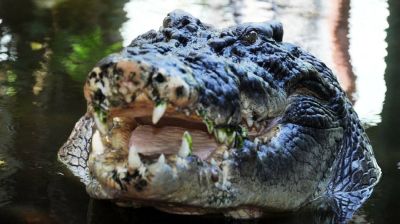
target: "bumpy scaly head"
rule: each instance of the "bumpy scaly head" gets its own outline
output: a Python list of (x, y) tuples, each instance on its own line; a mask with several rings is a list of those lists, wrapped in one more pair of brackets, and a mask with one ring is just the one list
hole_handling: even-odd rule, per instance
[(141, 199), (151, 199), (174, 203), (186, 203), (195, 206), (205, 194), (196, 181), (205, 181), (215, 186), (208, 194), (229, 187), (230, 152), (232, 148), (241, 148), (245, 139), (268, 138), (267, 129), (271, 119), (282, 113), (285, 106), (285, 92), (274, 80), (272, 75), (258, 65), (249, 55), (262, 54), (263, 45), (276, 45), (276, 41), (281, 41), (283, 32), (280, 23), (252, 23), (217, 31), (203, 24), (197, 19), (181, 11), (174, 11), (167, 16), (159, 32), (150, 31), (134, 40), (123, 52), (109, 56), (101, 61), (89, 74), (85, 87), (85, 95), (95, 121), (95, 131), (93, 137), (93, 146), (89, 164), (91, 171), (104, 187), (126, 191), (126, 197)]
[[(296, 208), (326, 188), (334, 159), (342, 146), (343, 128), (346, 124), (347, 101), (331, 71), (321, 62), (293, 45), (282, 43), (283, 30), (281, 24), (275, 22), (263, 23), (247, 23), (221, 30), (215, 30), (183, 11), (174, 11), (166, 17), (159, 32), (152, 30), (138, 37), (120, 53), (111, 55), (100, 61), (89, 74), (84, 90), (88, 105), (89, 121), (94, 120), (93, 135), (91, 131), (90, 155), (86, 163), (90, 171), (87, 190), (92, 196), (154, 206), (163, 210), (180, 213), (202, 213), (219, 211), (237, 217), (255, 217), (261, 215), (264, 208), (283, 210)], [(60, 155), (64, 155), (66, 151), (62, 149)]]

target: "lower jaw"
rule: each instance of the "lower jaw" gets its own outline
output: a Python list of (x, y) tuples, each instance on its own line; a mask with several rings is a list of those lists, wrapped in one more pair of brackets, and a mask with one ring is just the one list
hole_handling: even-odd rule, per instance
[[(195, 155), (187, 159), (188, 163), (186, 168), (182, 163), (164, 170), (156, 166), (157, 162), (147, 166), (143, 176), (139, 177), (143, 171), (135, 171), (137, 176), (132, 178), (125, 187), (121, 187), (115, 179), (110, 180), (106, 177), (113, 177), (116, 171), (120, 182), (126, 177), (125, 174), (130, 172), (126, 157), (117, 164), (113, 162), (113, 166), (107, 163), (107, 156), (95, 158), (92, 162), (92, 169), (95, 177), (108, 192), (111, 196), (112, 200), (116, 202), (120, 205), (134, 207), (153, 207), (159, 210), (169, 213), (188, 215), (220, 214), (241, 219), (260, 218), (263, 214), (262, 209), (258, 207), (247, 207), (235, 205), (227, 205), (223, 206), (217, 205), (202, 206), (207, 204), (207, 198), (211, 195), (204, 195), (199, 189), (199, 185), (208, 183), (208, 186), (203, 185), (211, 190), (207, 194), (216, 194), (215, 185), (223, 186), (229, 179), (231, 160), (222, 161), (218, 167), (212, 165), (201, 161)], [(199, 180), (197, 175), (203, 171), (203, 180)], [(203, 164), (194, 165), (198, 162)], [(190, 177), (193, 181), (188, 181)], [(142, 181), (147, 180), (146, 184)], [(184, 192), (189, 189), (190, 192)], [(180, 158), (175, 159), (177, 162)], [(193, 163), (189, 163), (190, 159)], [(216, 173), (216, 176), (211, 176)], [(214, 168), (219, 170), (212, 170)]]
[[(135, 142), (127, 144), (129, 149), (121, 150), (108, 149), (98, 150), (93, 148), (89, 158), (89, 166), (92, 174), (113, 198), (117, 200), (140, 202), (140, 204), (149, 205), (171, 213), (188, 214), (220, 213), (226, 210), (221, 210), (217, 207), (211, 208), (205, 208), (200, 205), (207, 204), (206, 199), (201, 199), (200, 188), (205, 183), (209, 184), (212, 191), (217, 192), (216, 186), (225, 187), (229, 182), (229, 168), (232, 162), (229, 157), (229, 153), (228, 146), (224, 144), (213, 145), (214, 149), (203, 152), (194, 150), (192, 154), (186, 153), (181, 153), (181, 150), (172, 150), (173, 153), (166, 153), (165, 150), (157, 151), (138, 150), (130, 146), (136, 144), (138, 149), (144, 148)], [(204, 183), (199, 184), (195, 181), (201, 178)], [(188, 188), (193, 192), (186, 193)], [(141, 126), (136, 126), (133, 132)], [(142, 136), (136, 136), (138, 140)], [(186, 191), (182, 190), (182, 184)], [(93, 142), (96, 139), (94, 135)], [(98, 142), (102, 142), (101, 138)]]
[[(109, 193), (114, 198), (118, 199), (125, 198), (130, 200), (149, 201), (157, 200), (158, 201), (167, 201), (172, 197), (178, 199), (182, 197), (186, 197), (182, 187), (185, 186), (186, 190), (192, 188), (198, 190), (195, 185), (191, 186), (192, 182), (202, 176), (207, 183), (214, 184), (221, 183), (226, 180), (224, 169), (228, 167), (227, 161), (218, 163), (216, 162), (212, 164), (197, 157), (191, 155), (183, 158), (178, 155), (165, 156), (161, 156), (157, 159), (142, 159), (141, 164), (129, 164), (129, 159), (127, 153), (118, 153), (112, 151), (99, 155), (91, 154), (89, 158), (89, 166), (92, 174)], [(178, 203), (179, 201), (171, 202), (172, 203)]]
[[(234, 172), (232, 168), (233, 160), (222, 155), (219, 162), (212, 163), (200, 159), (195, 155), (182, 158), (177, 155), (167, 156), (164, 161), (160, 161), (160, 157), (157, 159), (143, 159), (140, 167), (131, 167), (128, 162), (128, 154), (118, 154), (112, 151), (101, 155), (90, 155), (89, 162), (89, 167), (93, 176), (107, 192), (109, 198), (119, 201), (127, 201), (146, 206), (156, 207), (160, 210), (171, 213), (182, 214), (191, 214), (222, 213), (218, 205), (212, 205), (208, 208), (202, 207), (210, 196), (231, 184), (229, 179)], [(207, 194), (200, 191), (208, 187)], [(228, 152), (225, 149), (220, 151)]]

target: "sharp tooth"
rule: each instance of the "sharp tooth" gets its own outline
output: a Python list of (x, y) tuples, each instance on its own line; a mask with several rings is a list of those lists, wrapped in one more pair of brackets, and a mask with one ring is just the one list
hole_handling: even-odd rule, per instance
[(184, 158), (191, 154), (192, 150), (192, 139), (189, 133), (190, 132), (185, 131), (182, 137), (182, 141), (180, 149), (178, 153), (179, 156), (183, 158)]
[(219, 143), (224, 143), (227, 138), (227, 134), (225, 130), (223, 129), (216, 129), (214, 134)]
[(158, 103), (155, 107), (153, 111), (152, 120), (153, 124), (157, 124), (158, 122), (164, 114), (166, 110), (167, 106), (167, 103), (165, 102), (160, 102), (162, 103)]
[[(156, 162), (150, 165), (149, 166), (148, 168), (150, 173), (156, 174), (157, 173), (161, 173), (167, 171), (165, 170), (170, 168), (166, 162), (166, 159), (164, 154), (161, 154)], [(146, 174), (146, 170), (144, 170), (143, 173)], [(141, 169), (140, 167), (139, 171), (140, 173), (140, 169)], [(145, 166), (140, 166), (143, 167)]]
[(132, 145), (129, 149), (128, 162), (128, 166), (133, 169), (138, 168), (142, 165), (142, 163), (139, 156), (138, 152), (134, 145)]
[(140, 166), (138, 170), (139, 170), (139, 174), (143, 177), (147, 176), (146, 175), (146, 170), (147, 170), (145, 166), (141, 165), (143, 166)]
[(257, 136), (254, 140), (254, 144), (258, 145), (261, 141), (260, 140)]
[(211, 162), (210, 160), (211, 165), (216, 166), (217, 166), (217, 163), (214, 158), (211, 158)]
[(204, 119), (203, 122), (206, 126), (209, 134), (211, 134), (213, 132), (214, 128), (214, 127), (211, 121), (210, 121), (206, 119)]
[(228, 117), (230, 118), (228, 119), (227, 124), (230, 124), (232, 121), (232, 117)]
[(251, 128), (253, 126), (254, 122), (255, 121), (251, 118), (253, 117), (246, 117), (246, 122), (248, 127)]
[(212, 124), (208, 123), (206, 123), (207, 129), (209, 134), (211, 134), (213, 132), (214, 128)]
[(191, 114), (189, 110), (185, 110), (184, 112), (186, 116), (190, 116), (190, 114)]
[(249, 107), (250, 101), (246, 100), (242, 101), (241, 101), (243, 105), (243, 109), (244, 107), (245, 109)]
[(226, 143), (229, 145), (233, 143), (235, 139), (236, 135), (236, 132), (234, 131), (228, 135), (227, 136)]
[(229, 155), (228, 151), (224, 151), (223, 156), (224, 160), (228, 159)]
[(103, 143), (101, 139), (100, 133), (97, 129), (93, 135), (92, 140), (92, 153), (96, 154), (94, 155), (99, 155), (104, 153), (104, 147)]
[(165, 158), (164, 154), (161, 154), (158, 159), (158, 163), (160, 164), (164, 164), (165, 162)]
[(247, 128), (243, 127), (241, 127), (241, 137), (247, 137), (248, 135), (249, 130)]
[(228, 184), (229, 173), (229, 169), (228, 166), (224, 165), (222, 168), (222, 185), (225, 186)]
[(177, 157), (176, 160), (176, 166), (179, 167), (184, 168), (188, 168), (189, 166), (188, 162), (184, 159), (186, 158)]

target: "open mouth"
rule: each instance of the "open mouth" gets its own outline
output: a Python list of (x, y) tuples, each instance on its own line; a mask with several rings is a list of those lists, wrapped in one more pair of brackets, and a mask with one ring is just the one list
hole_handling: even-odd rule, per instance
[[(105, 124), (97, 120), (96, 124), (101, 133), (101, 138), (98, 138), (99, 134), (95, 134), (93, 138), (93, 150), (96, 154), (100, 154), (105, 150), (116, 150), (129, 153), (128, 163), (133, 165), (144, 158), (151, 160), (161, 157), (161, 155), (169, 160), (177, 156), (184, 158), (190, 155), (195, 155), (201, 160), (209, 162), (217, 160), (223, 157), (223, 153), (229, 148), (239, 145), (242, 135), (241, 131), (225, 128), (215, 128), (198, 113), (184, 112), (166, 103), (160, 103), (156, 104), (151, 101), (148, 96), (142, 93), (130, 104), (126, 107), (122, 108), (110, 108)], [(101, 141), (101, 144), (96, 144), (96, 142)]]
[(99, 118), (99, 114), (95, 113), (95, 120), (98, 131), (94, 133), (92, 146), (95, 154), (103, 154), (105, 149), (117, 152), (126, 152), (129, 156), (129, 164), (134, 163), (142, 158), (153, 160), (162, 156), (173, 161), (176, 156), (183, 158), (193, 154), (203, 161), (210, 162), (221, 161), (224, 156), (230, 148), (239, 147), (245, 138), (255, 142), (261, 141), (265, 142), (273, 136), (276, 121), (261, 123), (257, 123), (253, 121), (249, 122), (244, 119), (243, 123), (235, 127), (215, 127), (211, 121), (207, 120), (199, 111), (191, 112), (187, 110), (183, 110), (165, 102), (158, 103), (154, 103), (145, 93), (141, 93), (135, 100), (127, 106), (122, 108), (118, 107), (109, 109), (107, 118), (105, 122), (101, 122)]
[[(206, 125), (202, 122), (201, 118), (195, 115), (191, 115), (187, 116), (177, 111), (171, 106), (169, 106), (165, 103), (161, 103), (152, 108), (152, 104), (145, 99), (137, 99), (133, 106), (130, 110), (133, 117), (129, 118), (134, 124), (129, 138), (128, 147), (130, 151), (135, 150), (140, 154), (146, 157), (150, 157), (163, 154), (166, 156), (177, 155), (184, 157), (190, 154), (194, 154), (203, 160), (207, 160), (219, 145), (212, 134), (208, 133)], [(139, 98), (146, 98), (143, 95)]]

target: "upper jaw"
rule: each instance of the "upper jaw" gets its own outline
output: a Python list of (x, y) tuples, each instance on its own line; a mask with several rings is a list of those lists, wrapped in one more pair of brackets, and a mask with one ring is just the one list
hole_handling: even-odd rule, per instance
[[(182, 194), (180, 187), (183, 181), (189, 183), (193, 176), (203, 172), (202, 177), (214, 183), (226, 184), (226, 173), (223, 167), (224, 159), (227, 159), (229, 154), (228, 150), (236, 144), (240, 144), (239, 140), (244, 137), (238, 128), (216, 127), (213, 121), (209, 120), (197, 101), (198, 97), (198, 89), (196, 82), (190, 74), (174, 73), (160, 69), (156, 69), (147, 62), (129, 59), (111, 63), (93, 69), (85, 86), (85, 96), (88, 101), (89, 109), (92, 113), (95, 123), (95, 130), (92, 140), (92, 148), (88, 163), (91, 173), (109, 193), (117, 197), (123, 194), (131, 198), (143, 198), (148, 199), (153, 197), (162, 198), (165, 193), (174, 194)], [(139, 147), (130, 141), (133, 131), (141, 126), (154, 126), (161, 123), (165, 117), (172, 118), (202, 126), (194, 129), (201, 129), (216, 142), (214, 150), (205, 156), (198, 153), (192, 144), (194, 140), (190, 132), (183, 132), (177, 149), (172, 149), (174, 153), (160, 152), (148, 155)], [(148, 118), (147, 122), (138, 124), (138, 119)]]
[[(173, 62), (173, 66), (168, 64), (174, 59), (156, 54), (154, 55), (142, 55), (138, 57), (125, 58), (113, 55), (104, 59), (90, 72), (84, 88), (85, 97), (90, 107), (94, 111), (95, 118), (104, 123), (110, 112), (114, 108), (120, 108), (127, 107), (139, 98), (147, 97), (156, 105), (153, 115), (153, 123), (155, 123), (160, 119), (168, 104), (180, 109), (192, 111), (197, 104), (198, 96), (198, 85), (192, 76), (189, 68), (181, 63), (177, 60)], [(103, 135), (106, 131), (98, 121), (97, 126)]]
[[(215, 118), (215, 114), (210, 114), (209, 108), (203, 107), (200, 101), (200, 85), (191, 72), (190, 68), (177, 59), (156, 54), (147, 54), (134, 57), (124, 58), (120, 55), (113, 55), (101, 61), (90, 73), (84, 88), (85, 96), (88, 102), (89, 110), (92, 111), (96, 126), (102, 137), (108, 135), (114, 125), (115, 121), (122, 117), (124, 122), (129, 123), (136, 123), (135, 119), (141, 116), (143, 106), (152, 111), (150, 115), (153, 124), (157, 124), (164, 115), (176, 117), (185, 121), (190, 121), (203, 122), (209, 133), (214, 135), (218, 142), (230, 146), (246, 134), (246, 130), (238, 124), (230, 123), (228, 118), (223, 119), (229, 122), (222, 125), (220, 116), (217, 124)], [(117, 112), (122, 110), (128, 112), (122, 115)], [(142, 116), (147, 116), (150, 114), (146, 111)], [(128, 110), (135, 110), (132, 113)], [(127, 127), (127, 129), (132, 129), (132, 127)], [(223, 105), (218, 105), (223, 108)]]

